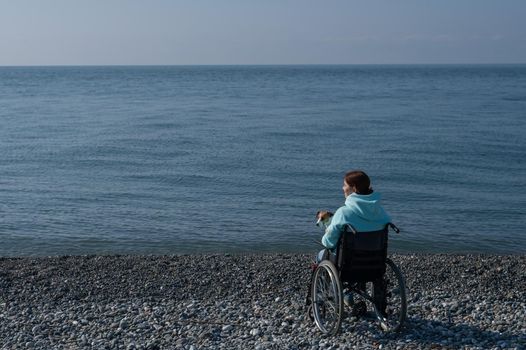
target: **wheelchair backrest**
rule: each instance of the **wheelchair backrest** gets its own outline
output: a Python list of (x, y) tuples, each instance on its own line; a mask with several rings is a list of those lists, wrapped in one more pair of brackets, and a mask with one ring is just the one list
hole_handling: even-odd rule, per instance
[(377, 231), (357, 232), (352, 226), (348, 225), (345, 231), (341, 236), (338, 246), (336, 257), (341, 280), (349, 282), (362, 282), (373, 281), (378, 278), (382, 277), (385, 272), (385, 265), (387, 256), (388, 226), (387, 224), (384, 229)]

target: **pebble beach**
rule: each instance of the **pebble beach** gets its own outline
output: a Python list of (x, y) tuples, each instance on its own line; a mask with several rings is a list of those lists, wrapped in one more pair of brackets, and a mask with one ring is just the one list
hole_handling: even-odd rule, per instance
[(339, 335), (324, 338), (305, 314), (305, 298), (310, 276), (311, 255), (302, 254), (136, 256), (80, 256), (0, 258), (0, 345), (2, 349), (298, 349), (526, 349), (526, 255), (489, 255), (395, 254), (390, 257), (402, 268), (408, 289), (408, 317), (402, 332), (392, 334), (384, 333), (372, 317), (345, 317)]

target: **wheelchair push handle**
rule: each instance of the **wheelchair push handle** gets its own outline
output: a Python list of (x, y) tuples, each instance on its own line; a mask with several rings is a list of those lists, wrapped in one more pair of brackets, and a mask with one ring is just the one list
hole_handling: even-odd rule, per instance
[(321, 242), (317, 240), (313, 240), (312, 242), (313, 242), (322, 247), (322, 248), (326, 248)]
[(398, 234), (400, 233), (400, 229), (395, 225), (392, 223), (388, 223), (387, 226), (393, 229), (394, 232)]
[(358, 232), (352, 225), (348, 223), (349, 224), (346, 224), (347, 231), (349, 232), (349, 231), (354, 234), (356, 235)]

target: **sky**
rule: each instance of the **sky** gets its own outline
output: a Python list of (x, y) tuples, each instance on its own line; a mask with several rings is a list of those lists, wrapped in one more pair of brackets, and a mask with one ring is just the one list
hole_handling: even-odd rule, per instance
[(134, 0), (0, 0), (0, 65), (197, 65), (220, 64), (335, 64), (526, 63), (526, 0), (365, 0), (361, 1), (343, 0)]

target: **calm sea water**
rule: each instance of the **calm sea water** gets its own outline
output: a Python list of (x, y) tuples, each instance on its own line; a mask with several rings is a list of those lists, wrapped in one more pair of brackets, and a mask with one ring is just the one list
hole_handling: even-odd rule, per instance
[(139, 67), (0, 67), (0, 256), (127, 253), (170, 254), (205, 252), (307, 252), (319, 249), (313, 241), (322, 235), (313, 222), (317, 209), (337, 209), (344, 201), (341, 189), (342, 176), (348, 169), (363, 169), (371, 176), (374, 189), (383, 195), (384, 205), (403, 232), (391, 238), (391, 250), (406, 252), (473, 252), (526, 253), (526, 65), (506, 66), (251, 66)]

